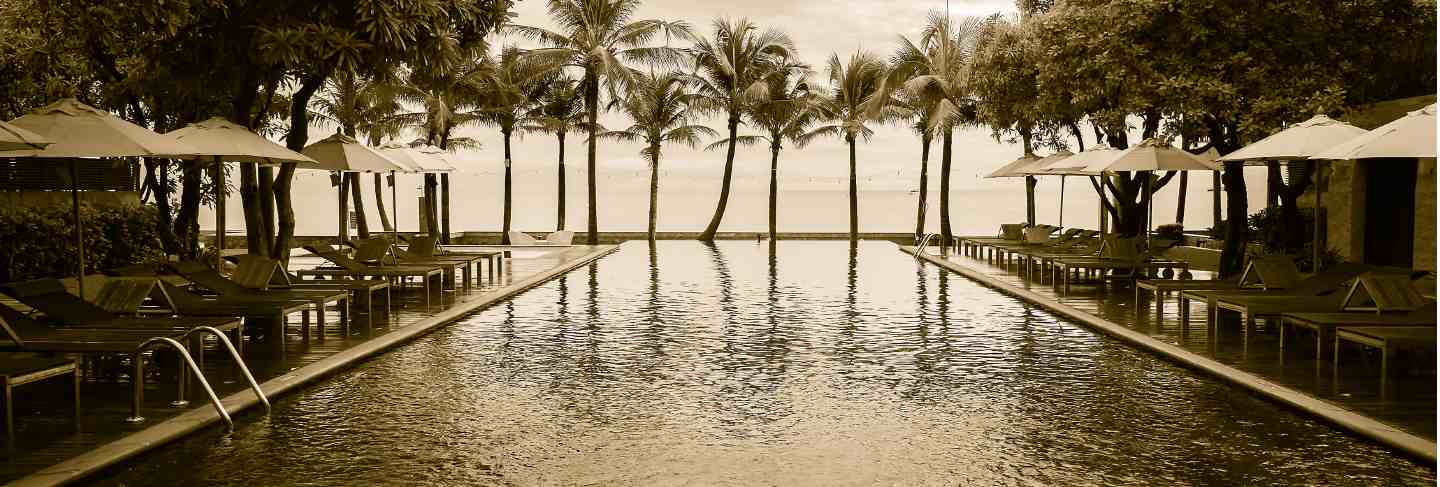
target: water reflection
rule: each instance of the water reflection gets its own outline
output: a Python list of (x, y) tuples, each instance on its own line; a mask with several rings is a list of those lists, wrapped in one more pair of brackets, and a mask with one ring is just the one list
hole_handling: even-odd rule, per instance
[[(1427, 483), (1435, 473), (1301, 417), (1069, 324), (1048, 313), (898, 253), (889, 243), (779, 242), (723, 242), (710, 247), (691, 242), (629, 243), (620, 252), (280, 402), (268, 425), (242, 424), (229, 445), (201, 437), (168, 448), (112, 480), (134, 484), (276, 485), (303, 482), (356, 485), (407, 482), (419, 485), (466, 483), (520, 485), (972, 485), (1021, 484), (1098, 485)], [(573, 279), (584, 279), (584, 292), (569, 295)]]

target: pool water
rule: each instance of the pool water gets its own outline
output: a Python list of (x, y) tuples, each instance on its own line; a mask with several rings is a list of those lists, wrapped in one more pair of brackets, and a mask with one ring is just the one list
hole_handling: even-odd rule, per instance
[(96, 483), (137, 485), (922, 485), (1433, 484), (1434, 471), (1326, 426), (1211, 380), (901, 253), (891, 243), (786, 241), (776, 243), (628, 242), (617, 252), (280, 401), (271, 416), (242, 420), (233, 434), (199, 434), (104, 473)]

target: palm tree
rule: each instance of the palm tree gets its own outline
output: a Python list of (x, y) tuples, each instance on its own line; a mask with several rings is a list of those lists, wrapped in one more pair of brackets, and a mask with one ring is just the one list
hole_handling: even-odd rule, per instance
[(720, 196), (714, 216), (698, 239), (711, 242), (721, 223), (728, 202), (737, 138), (737, 130), (746, 111), (761, 98), (766, 88), (766, 80), (786, 66), (784, 60), (795, 58), (795, 48), (788, 36), (777, 30), (760, 31), (758, 27), (746, 19), (733, 20), (717, 19), (713, 22), (715, 32), (712, 39), (697, 39), (692, 51), (698, 73), (694, 76), (697, 92), (696, 102), (701, 110), (714, 113), (723, 112), (727, 115), (727, 151)]
[(648, 238), (652, 243), (655, 239), (658, 208), (658, 182), (662, 145), (669, 143), (677, 143), (691, 147), (699, 146), (702, 136), (713, 137), (719, 135), (709, 127), (689, 123), (694, 111), (689, 102), (692, 96), (688, 91), (688, 77), (678, 73), (669, 73), (660, 75), (634, 74), (628, 97), (616, 100), (619, 109), (633, 120), (633, 124), (624, 130), (603, 132), (597, 136), (627, 141), (643, 141), (646, 145), (639, 154), (648, 161), (650, 170), (650, 202), (647, 231)]
[[(369, 138), (374, 146), (379, 139), (394, 135), (398, 128), (392, 116), (402, 108), (395, 97), (394, 85), (385, 81), (360, 76), (353, 72), (343, 72), (327, 81), (310, 105), (311, 119), (322, 125), (336, 125), (344, 135), (358, 138), (362, 136)], [(342, 240), (348, 237), (346, 221), (348, 209), (346, 205), (347, 191), (352, 197), (357, 217), (357, 230), (360, 238), (369, 238), (368, 224), (360, 188), (359, 173), (344, 173), (339, 181), (340, 225), (339, 236)], [(378, 208), (384, 229), (389, 230), (390, 224), (384, 210), (380, 177), (377, 172), (375, 182)]]
[(928, 161), (934, 134), (934, 129), (930, 119), (933, 103), (921, 97), (902, 92), (898, 97), (897, 107), (903, 118), (913, 121), (910, 126), (920, 138), (922, 148), (921, 152), (916, 223), (914, 235), (917, 243), (924, 236), (925, 232), (926, 205), (928, 192)]
[(928, 120), (931, 133), (938, 131), (942, 138), (942, 154), (940, 208), (942, 245), (949, 245), (952, 235), (949, 214), (949, 198), (953, 129), (960, 124), (973, 123), (975, 116), (974, 102), (969, 99), (966, 84), (967, 64), (975, 43), (975, 33), (983, 20), (968, 17), (955, 26), (947, 15), (939, 12), (931, 12), (918, 44), (902, 36), (899, 48), (885, 83), (885, 96), (877, 97), (869, 108), (876, 112), (894, 98), (888, 94), (902, 89), (907, 92), (907, 97), (918, 97), (929, 110)]
[(526, 132), (550, 133), (556, 135), (558, 154), (557, 216), (556, 231), (565, 230), (566, 201), (565, 166), (565, 143), (568, 133), (572, 130), (578, 130), (582, 127), (583, 107), (577, 88), (577, 80), (558, 72), (548, 83), (548, 89), (526, 117), (530, 122), (521, 129)]
[[(744, 115), (750, 124), (764, 131), (764, 135), (743, 135), (733, 139), (738, 143), (749, 145), (767, 143), (771, 153), (768, 225), (769, 235), (772, 242), (776, 239), (777, 229), (778, 183), (778, 165), (779, 155), (785, 141), (789, 140), (793, 143), (805, 134), (808, 127), (816, 121), (818, 113), (818, 96), (810, 89), (808, 65), (792, 61), (784, 61), (772, 75), (764, 78), (764, 91), (745, 111)], [(729, 140), (720, 140), (709, 148), (714, 148)]]
[[(421, 129), (425, 142), (445, 150), (451, 150), (457, 146), (471, 146), (473, 141), (452, 137), (455, 128), (478, 122), (478, 115), (465, 109), (477, 106), (481, 100), (480, 91), (490, 68), (483, 56), (476, 56), (443, 69), (410, 72), (407, 81), (397, 92), (397, 97), (408, 105), (421, 107), (421, 111), (398, 114), (394, 118), (403, 124)], [(437, 213), (436, 174), (426, 172), (424, 176), (422, 215), (427, 229), (433, 234), (439, 234), (443, 242), (448, 242), (449, 235), (448, 228), (443, 228)]]
[(509, 233), (512, 221), (512, 172), (511, 139), (516, 129), (529, 123), (526, 117), (532, 112), (532, 108), (544, 93), (547, 85), (545, 78), (551, 71), (531, 58), (524, 57), (521, 50), (512, 46), (503, 49), (498, 58), (492, 61), (478, 93), (485, 103), (473, 113), (478, 121), (500, 128), (503, 139), (504, 171), (503, 210), (501, 245), (510, 245)]
[(587, 131), (587, 173), (588, 199), (587, 244), (598, 244), (596, 161), (597, 123), (599, 108), (599, 92), (602, 83), (625, 85), (631, 81), (632, 72), (624, 67), (624, 62), (639, 62), (655, 64), (677, 64), (680, 52), (667, 46), (646, 46), (658, 35), (688, 37), (689, 29), (685, 23), (656, 20), (629, 21), (641, 4), (641, 0), (548, 0), (548, 12), (552, 20), (560, 26), (560, 33), (537, 27), (517, 25), (507, 26), (513, 32), (549, 47), (530, 51), (531, 55), (554, 67), (571, 67), (584, 70), (580, 85), (585, 103)]
[(825, 111), (831, 124), (819, 127), (801, 136), (797, 141), (801, 145), (807, 145), (816, 138), (826, 136), (841, 138), (847, 143), (849, 150), (849, 209), (850, 215), (849, 236), (852, 243), (858, 241), (858, 200), (856, 146), (857, 137), (868, 140), (874, 131), (866, 126), (867, 122), (883, 122), (898, 117), (895, 108), (887, 103), (879, 104), (883, 107), (877, 111), (867, 109), (866, 104), (878, 95), (882, 95), (887, 67), (882, 59), (863, 50), (855, 52), (844, 64), (837, 55), (833, 53), (828, 63), (829, 76), (832, 86), (832, 95), (825, 100)]

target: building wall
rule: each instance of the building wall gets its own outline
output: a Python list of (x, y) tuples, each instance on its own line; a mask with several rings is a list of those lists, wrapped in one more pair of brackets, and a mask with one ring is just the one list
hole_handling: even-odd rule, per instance
[(1414, 244), (1414, 268), (1436, 271), (1437, 234), (1436, 221), (1437, 216), (1436, 203), (1436, 159), (1421, 159), (1417, 167), (1415, 221)]
[[(1344, 261), (1357, 262), (1364, 258), (1364, 207), (1366, 182), (1364, 172), (1359, 170), (1354, 161), (1333, 161), (1320, 164), (1322, 175), (1321, 182), (1324, 192), (1322, 198), (1326, 223), (1324, 244), (1338, 252)], [(1304, 199), (1314, 200), (1312, 196)]]

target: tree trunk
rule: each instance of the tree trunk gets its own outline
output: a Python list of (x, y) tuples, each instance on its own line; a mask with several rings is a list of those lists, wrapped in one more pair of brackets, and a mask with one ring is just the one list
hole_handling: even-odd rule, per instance
[(950, 127), (945, 127), (945, 131), (942, 137), (942, 161), (940, 189), (940, 219), (942, 238), (941, 242), (945, 249), (950, 247), (952, 239), (952, 234), (949, 216), (950, 202), (949, 198), (953, 132)]
[(1279, 193), (1282, 220), (1285, 230), (1285, 239), (1284, 243), (1286, 252), (1292, 255), (1300, 256), (1306, 244), (1310, 241), (1313, 234), (1305, 228), (1304, 222), (1298, 206), (1298, 200), (1310, 185), (1314, 164), (1308, 161), (1290, 161), (1286, 167), (1289, 174), (1289, 183), (1284, 185)]
[(1026, 192), (1026, 199), (1027, 221), (1030, 225), (1035, 225), (1037, 220), (1036, 201), (1035, 195), (1038, 182), (1036, 176), (1026, 175), (1024, 181)]
[(368, 221), (363, 201), (362, 185), (359, 173), (346, 173), (349, 181), (347, 190), (351, 193), (353, 209), (356, 215), (356, 232), (358, 237), (362, 239), (366, 239), (370, 238), (370, 233), (368, 227)]
[(269, 166), (260, 166), (257, 170), (259, 187), (258, 187), (260, 216), (261, 238), (264, 243), (265, 248), (270, 249), (270, 255), (274, 255), (276, 244), (275, 236), (276, 226), (275, 213), (274, 170)]
[(858, 194), (857, 179), (856, 146), (855, 135), (847, 135), (846, 140), (849, 150), (849, 183), (848, 187), (849, 197), (849, 240), (853, 243), (858, 241)]
[(598, 75), (591, 68), (587, 68), (586, 76), (585, 99), (587, 118), (587, 131), (589, 136), (587, 140), (587, 181), (588, 191), (587, 198), (588, 202), (587, 217), (587, 245), (598, 245), (599, 241), (598, 232), (596, 161), (597, 141), (596, 132), (598, 113)]
[(658, 190), (660, 149), (659, 144), (652, 144), (651, 149), (649, 208), (647, 231), (647, 235), (649, 242), (654, 243), (656, 239), (656, 229), (658, 217)]
[(1266, 187), (1266, 208), (1272, 208), (1278, 206), (1284, 186), (1279, 161), (1266, 161), (1267, 170)]
[(1221, 276), (1228, 276), (1240, 272), (1243, 262), (1245, 245), (1248, 240), (1248, 226), (1246, 220), (1248, 216), (1248, 197), (1243, 176), (1243, 165), (1239, 162), (1225, 162), (1223, 175), (1227, 207), (1226, 212), (1227, 224), (1221, 263)]
[(512, 169), (511, 146), (511, 134), (509, 130), (502, 130), (503, 144), (504, 167), (503, 188), (503, 205), (501, 245), (510, 245), (509, 231), (511, 231), (512, 219)]
[(424, 215), (426, 222), (426, 230), (429, 235), (438, 237), (440, 233), (440, 229), (438, 219), (438, 177), (433, 173), (427, 173), (424, 178), (424, 186), (423, 190), (424, 198)]
[(389, 219), (384, 202), (383, 180), (384, 175), (378, 172), (374, 174), (374, 190), (376, 199), (377, 213), (379, 214), (382, 225), (382, 230), (386, 232), (390, 232), (394, 230)]
[(733, 166), (736, 150), (737, 127), (740, 121), (739, 114), (732, 110), (727, 121), (728, 137), (726, 159), (721, 184), (721, 191), (715, 212), (711, 220), (699, 237), (700, 241), (712, 242), (723, 219), (727, 205), (733, 171)]
[(175, 233), (181, 245), (183, 259), (196, 259), (198, 250), (198, 237), (192, 230), (198, 217), (198, 210), (200, 205), (201, 179), (199, 164), (193, 161), (186, 161), (182, 167), (182, 183), (180, 209), (175, 222)]
[(268, 238), (263, 235), (264, 229), (260, 203), (261, 196), (258, 180), (258, 166), (254, 163), (240, 163), (240, 193), (242, 197), (242, 206), (246, 228), (247, 250), (250, 255), (261, 256), (269, 256)]
[(780, 139), (778, 134), (771, 133), (772, 140), (771, 147), (772, 156), (770, 172), (768, 216), (768, 224), (769, 238), (772, 242), (776, 240), (777, 236), (778, 180), (778, 157), (781, 150)]
[(566, 176), (565, 169), (565, 146), (566, 132), (557, 132), (558, 148), (558, 177), (557, 220), (556, 230), (561, 231), (565, 230), (566, 198), (565, 180)]
[(1183, 171), (1180, 175), (1178, 198), (1175, 223), (1179, 225), (1183, 228), (1188, 186), (1188, 175), (1189, 171)]
[(349, 180), (348, 173), (338, 172), (335, 179), (338, 199), (337, 200), (337, 244), (343, 247), (345, 242), (350, 240), (349, 225), (349, 197), (348, 199)]
[(152, 188), (158, 215), (156, 228), (164, 250), (168, 254), (178, 255), (180, 251), (179, 244), (173, 229), (173, 220), (169, 197), (168, 185), (161, 185), (162, 176), (161, 172), (163, 166), (168, 167), (169, 161), (159, 158), (145, 158), (147, 185)]
[(932, 136), (928, 133), (921, 135), (922, 149), (917, 202), (917, 214), (915, 230), (915, 241), (918, 243), (923, 237), (925, 233), (926, 204), (928, 196), (928, 161)]
[(440, 224), (441, 232), (439, 241), (445, 244), (450, 244), (451, 227), (450, 222), (451, 209), (450, 200), (450, 173), (440, 173), (440, 205), (441, 217)]
[[(287, 263), (295, 228), (295, 218), (291, 196), (291, 190), (296, 163), (285, 163), (281, 167), (273, 186), (273, 200), (278, 212), (279, 226), (271, 251), (271, 257)], [(308, 103), (330, 74), (331, 68), (322, 68), (321, 73), (304, 78), (296, 92), (291, 96), (290, 119), (290, 129), (286, 137), (286, 147), (297, 152), (302, 151), (308, 139)]]

